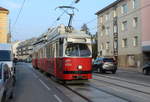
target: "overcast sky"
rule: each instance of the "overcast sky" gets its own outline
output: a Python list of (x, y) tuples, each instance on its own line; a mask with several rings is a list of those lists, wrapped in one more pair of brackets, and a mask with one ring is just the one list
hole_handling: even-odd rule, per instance
[[(18, 20), (16, 24), (14, 25), (16, 19), (22, 4), (23, 0), (0, 0), (0, 6), (6, 8), (10, 10), (9, 18), (11, 22), (12, 38), (13, 42), (15, 40), (23, 40), (38, 36), (45, 32), (48, 28), (52, 26), (56, 26), (60, 24), (64, 24), (67, 25), (68, 20), (69, 16), (65, 14), (61, 17), (60, 21), (54, 23), (54, 22), (58, 16), (62, 14), (62, 11), (60, 10), (55, 10), (56, 7), (64, 5), (69, 5), (75, 0), (26, 0), (22, 11)], [(75, 12), (75, 16), (73, 21), (73, 25), (76, 29), (80, 29), (80, 28), (84, 23), (88, 23), (88, 27), (89, 27), (91, 32), (94, 33), (96, 32), (96, 26), (97, 20), (95, 20), (89, 23), (88, 22), (94, 19), (96, 19), (96, 17), (95, 13), (106, 6), (115, 1), (116, 0), (80, 0), (80, 2), (79, 3), (74, 5), (74, 7), (78, 8), (80, 10), (77, 12)]]

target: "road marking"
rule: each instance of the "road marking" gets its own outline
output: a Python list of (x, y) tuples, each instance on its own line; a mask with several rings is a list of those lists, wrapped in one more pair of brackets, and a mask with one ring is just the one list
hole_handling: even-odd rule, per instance
[(44, 86), (45, 87), (50, 91), (51, 90), (40, 78), (39, 80)]
[(62, 102), (62, 100), (56, 95), (53, 96), (59, 101), (57, 102)]

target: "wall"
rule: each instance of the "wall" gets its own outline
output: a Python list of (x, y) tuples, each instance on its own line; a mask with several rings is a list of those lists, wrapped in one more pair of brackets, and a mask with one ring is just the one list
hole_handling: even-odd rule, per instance
[(6, 11), (0, 11), (0, 43), (7, 43), (8, 41), (8, 12)]
[(141, 10), (142, 24), (142, 46), (150, 46), (150, 21), (149, 23), (150, 19), (150, 0), (141, 0), (141, 5), (142, 9)]

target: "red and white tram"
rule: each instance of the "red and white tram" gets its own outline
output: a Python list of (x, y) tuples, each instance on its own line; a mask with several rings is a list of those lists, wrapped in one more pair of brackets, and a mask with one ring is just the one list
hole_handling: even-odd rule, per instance
[(53, 29), (48, 31), (47, 36), (47, 42), (44, 44), (35, 47), (33, 55), (32, 63), (35, 68), (39, 68), (39, 69), (52, 75), (58, 79), (63, 81), (74, 80), (84, 80), (91, 79), (92, 77), (92, 59), (91, 55), (92, 55), (91, 41), (91, 37), (83, 32), (82, 31), (78, 31), (72, 30), (71, 32), (66, 31), (66, 27), (62, 25), (55, 29)]

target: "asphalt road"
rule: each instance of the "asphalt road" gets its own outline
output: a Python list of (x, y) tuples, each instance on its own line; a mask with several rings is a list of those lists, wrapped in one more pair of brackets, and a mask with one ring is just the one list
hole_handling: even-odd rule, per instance
[(13, 98), (12, 102), (71, 102), (71, 100), (66, 96), (62, 93), (57, 90), (53, 84), (49, 83), (47, 85), (46, 80), (46, 79), (40, 77), (34, 73), (34, 71), (28, 66), (24, 63), (18, 63), (16, 67), (17, 82), (16, 83), (14, 99)]
[[(116, 73), (117, 74), (113, 74), (108, 72), (104, 74), (102, 74), (103, 75), (117, 78), (125, 79), (131, 81), (135, 81), (139, 83), (145, 83), (150, 84), (150, 75), (145, 75), (141, 72), (135, 71), (133, 71), (129, 69), (130, 70), (118, 69)], [(100, 74), (98, 74), (100, 75), (102, 75)]]
[[(150, 80), (150, 76), (146, 76), (141, 73), (133, 71), (127, 70), (118, 70), (116, 74), (113, 74), (109, 73), (103, 74), (93, 73), (93, 79), (88, 82), (84, 84), (75, 84), (65, 85), (71, 89), (69, 89), (58, 83), (54, 81), (39, 71), (34, 69), (31, 64), (22, 63), (18, 63), (16, 67), (17, 67), (17, 74), (16, 72), (17, 78), (17, 83), (16, 83), (14, 99), (9, 102), (150, 102), (150, 98), (149, 100), (150, 94), (150, 84), (149, 86)], [(89, 101), (85, 100), (83, 97), (79, 96), (81, 95), (89, 99)], [(75, 91), (75, 93), (71, 91), (71, 90)]]

